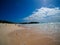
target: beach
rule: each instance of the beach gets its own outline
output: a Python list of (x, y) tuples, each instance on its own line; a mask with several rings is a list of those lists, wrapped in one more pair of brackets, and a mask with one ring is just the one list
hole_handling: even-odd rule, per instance
[(60, 28), (58, 27), (60, 27), (60, 23), (49, 23), (35, 24), (9, 24), (3, 23), (5, 24), (1, 23), (0, 24), (0, 45), (60, 45), (60, 34), (59, 36), (60, 32)]

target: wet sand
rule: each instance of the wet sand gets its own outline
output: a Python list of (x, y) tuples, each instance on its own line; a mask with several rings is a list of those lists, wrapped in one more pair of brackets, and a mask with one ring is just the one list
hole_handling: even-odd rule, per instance
[(59, 33), (60, 29), (60, 27), (59, 29), (60, 25), (60, 24), (35, 24), (31, 25), (33, 24), (22, 25), (16, 24), (17, 25), (13, 24), (0, 24), (0, 37), (1, 35), (0, 40), (0, 45), (60, 45), (60, 34), (59, 36), (60, 32)]

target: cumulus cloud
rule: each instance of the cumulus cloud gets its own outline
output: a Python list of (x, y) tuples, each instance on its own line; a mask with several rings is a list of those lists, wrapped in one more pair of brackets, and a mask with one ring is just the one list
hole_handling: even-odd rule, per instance
[(56, 15), (60, 13), (60, 11), (59, 7), (52, 8), (42, 7), (40, 9), (36, 9), (33, 13), (32, 11), (32, 14), (27, 17), (26, 17), (22, 20), (29, 21), (38, 21), (42, 19), (47, 16)]

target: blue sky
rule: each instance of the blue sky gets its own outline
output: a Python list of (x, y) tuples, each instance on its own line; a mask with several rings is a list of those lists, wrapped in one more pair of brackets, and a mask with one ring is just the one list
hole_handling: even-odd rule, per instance
[[(7, 20), (15, 22), (23, 22), (24, 20), (23, 19), (30, 16), (30, 14), (31, 16), (33, 12), (37, 9), (39, 9), (43, 7), (52, 8), (56, 8), (57, 6), (60, 10), (60, 0), (0, 0), (0, 20)], [(40, 16), (41, 16), (41, 15), (40, 14)]]

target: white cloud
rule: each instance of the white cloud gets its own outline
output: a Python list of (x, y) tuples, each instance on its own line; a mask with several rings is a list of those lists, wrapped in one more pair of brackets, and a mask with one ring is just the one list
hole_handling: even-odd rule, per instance
[(31, 15), (23, 19), (26, 21), (40, 21), (38, 20), (43, 19), (43, 17), (54, 15), (58, 15), (56, 14), (60, 13), (59, 7), (51, 8), (43, 7), (39, 9), (37, 9), (33, 12), (32, 13)]

